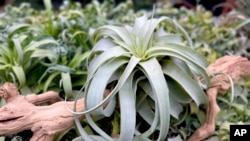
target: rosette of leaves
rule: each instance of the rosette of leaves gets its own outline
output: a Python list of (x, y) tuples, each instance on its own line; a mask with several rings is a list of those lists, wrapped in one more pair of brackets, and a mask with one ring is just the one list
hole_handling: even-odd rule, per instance
[[(49, 0), (46, 0), (46, 11), (37, 11), (26, 4), (19, 7), (8, 6), (6, 11), (0, 14), (0, 83), (8, 81), (17, 84), (20, 90), (23, 95), (34, 93), (39, 93), (52, 90), (60, 92), (61, 96), (66, 93), (68, 98), (72, 98), (74, 93), (76, 93), (76, 88), (81, 86), (85, 82), (86, 74), (86, 69), (85, 62), (89, 53), (88, 51), (91, 43), (88, 33), (83, 30), (82, 25), (83, 25), (80, 8), (73, 5), (71, 8), (69, 3), (62, 11), (53, 12), (51, 8), (51, 4)], [(4, 104), (4, 100), (0, 99), (0, 107)], [(25, 12), (21, 13), (19, 12), (25, 10)], [(67, 133), (62, 133), (61, 136), (65, 134)], [(68, 12), (67, 15), (64, 11)], [(26, 138), (22, 136), (24, 140)]]
[[(2, 28), (0, 32), (0, 58), (1, 66), (0, 70), (1, 76), (1, 81), (10, 81), (18, 84), (19, 88), (28, 87), (34, 93), (38, 93), (52, 88), (59, 91), (60, 89), (59, 83), (62, 79), (64, 89), (66, 93), (72, 93), (72, 87), (77, 87), (83, 84), (86, 73), (85, 60), (89, 54), (88, 51), (92, 43), (88, 32), (84, 31), (82, 27), (83, 23), (81, 8), (75, 4), (68, 3), (64, 2), (64, 9), (63, 9), (57, 13), (52, 11), (51, 0), (45, 0), (46, 11), (37, 11), (29, 6), (28, 4), (23, 4), (19, 7), (8, 6), (6, 11), (0, 15), (0, 21), (2, 21)], [(25, 9), (26, 9), (25, 13), (19, 13)], [(71, 79), (73, 80), (73, 84), (71, 84)]]
[[(54, 52), (52, 48), (48, 49), (40, 48), (46, 45), (55, 46), (59, 44), (53, 39), (40, 36), (39, 35), (43, 35), (40, 29), (27, 24), (19, 24), (15, 24), (7, 28), (5, 32), (1, 32), (0, 37), (1, 38), (0, 43), (0, 48), (1, 54), (0, 52), (1, 72), (1, 81), (9, 81), (18, 83), (19, 87), (23, 87), (27, 81), (26, 77), (30, 77), (25, 75), (29, 73), (39, 68), (43, 71), (43, 67), (39, 66), (39, 62), (46, 58), (53, 63), (57, 59), (58, 55)], [(32, 76), (29, 81), (33, 81)], [(38, 60), (33, 60), (34, 57)], [(33, 74), (35, 73), (31, 73), (30, 76)]]
[[(112, 140), (116, 139), (121, 140), (166, 140), (170, 126), (170, 117), (178, 119), (180, 114), (183, 110), (183, 105), (187, 104), (193, 101), (198, 105), (207, 103), (206, 95), (203, 91), (203, 87), (209, 85), (209, 79), (205, 70), (207, 63), (204, 58), (197, 53), (192, 48), (192, 43), (184, 30), (179, 24), (167, 17), (154, 18), (148, 19), (145, 14), (144, 16), (137, 18), (132, 26), (126, 24), (124, 27), (108, 25), (98, 28), (93, 35), (96, 42), (89, 57), (88, 75), (84, 92), (86, 112), (74, 114), (84, 114), (88, 123), (95, 131), (99, 135), (93, 136), (87, 135), (76, 118), (76, 124), (81, 136), (85, 140)], [(114, 110), (119, 116), (120, 122), (118, 126), (119, 130), (115, 132), (120, 135), (118, 138), (114, 138), (100, 127), (96, 124), (97, 119), (109, 117), (114, 114)], [(165, 31), (160, 25), (166, 22), (168, 26), (172, 28), (171, 32)], [(104, 91), (108, 89), (112, 91), (108, 94), (104, 95)], [(117, 126), (113, 125), (115, 131)]]

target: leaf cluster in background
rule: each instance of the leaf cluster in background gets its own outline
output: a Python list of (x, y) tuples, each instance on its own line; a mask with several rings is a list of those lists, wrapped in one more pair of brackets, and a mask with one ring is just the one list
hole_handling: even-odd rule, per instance
[(19, 7), (6, 6), (5, 13), (1, 13), (1, 18), (2, 28), (0, 36), (1, 42), (1, 81), (9, 81), (17, 83), (20, 88), (26, 86), (33, 89), (31, 90), (36, 93), (45, 91), (54, 87), (58, 90), (60, 86), (58, 85), (61, 80), (61, 73), (67, 73), (79, 79), (74, 80), (74, 86), (81, 86), (84, 82), (86, 66), (86, 59), (88, 55), (88, 51), (91, 47), (91, 39), (88, 32), (88, 27), (85, 26), (85, 19), (81, 11), (81, 7), (75, 3), (76, 4), (65, 3), (62, 7), (62, 11), (54, 12), (49, 8), (49, 4), (48, 2), (46, 11), (37, 11), (33, 9), (27, 4), (23, 4)]

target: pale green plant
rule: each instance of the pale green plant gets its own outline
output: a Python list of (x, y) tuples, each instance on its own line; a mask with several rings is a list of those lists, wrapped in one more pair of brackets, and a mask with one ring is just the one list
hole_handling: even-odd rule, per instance
[[(50, 0), (45, 0), (46, 11), (39, 11), (40, 15), (27, 4), (23, 4), (19, 7), (8, 6), (6, 11), (0, 15), (1, 26), (2, 28), (0, 32), (0, 61), (1, 65), (0, 70), (0, 77), (2, 82), (9, 81), (16, 83), (20, 88), (27, 87), (32, 90), (28, 92), (38, 93), (52, 89), (60, 91), (62, 85), (66, 90), (64, 91), (68, 94), (69, 90), (73, 87), (81, 86), (84, 81), (86, 73), (85, 60), (89, 53), (88, 51), (92, 43), (90, 37), (87, 32), (83, 30), (82, 16), (79, 7), (65, 7), (63, 11), (59, 11), (59, 14), (53, 12), (51, 2)], [(73, 84), (69, 84), (71, 77), (73, 80)], [(19, 13), (24, 9), (28, 9), (23, 13)]]
[[(205, 70), (207, 63), (204, 58), (197, 53), (192, 48), (192, 44), (186, 32), (179, 24), (167, 17), (154, 18), (148, 19), (146, 15), (136, 18), (134, 25), (126, 25), (123, 27), (109, 25), (103, 26), (97, 29), (94, 34), (95, 45), (93, 48), (89, 58), (88, 75), (84, 93), (86, 111), (81, 113), (73, 112), (76, 114), (85, 114), (86, 119), (89, 124), (99, 135), (93, 136), (88, 136), (81, 126), (76, 117), (77, 126), (80, 133), (84, 140), (133, 140), (148, 140), (155, 139), (160, 141), (167, 138), (170, 125), (170, 117), (178, 119), (180, 114), (183, 110), (183, 105), (187, 104), (194, 101), (198, 107), (201, 104), (207, 104), (207, 99), (205, 94), (202, 89), (209, 85), (209, 79)], [(119, 134), (119, 138), (112, 138), (96, 124), (96, 120), (102, 118), (111, 116), (116, 109), (120, 114), (120, 129), (117, 133)], [(171, 32), (165, 31), (160, 25), (165, 22), (169, 28), (172, 28)], [(140, 130), (143, 122), (149, 125), (148, 129)], [(104, 95), (104, 91), (111, 86), (111, 91), (108, 95)], [(141, 117), (141, 121), (136, 120), (137, 115)], [(116, 107), (117, 103), (118, 98), (119, 109)]]

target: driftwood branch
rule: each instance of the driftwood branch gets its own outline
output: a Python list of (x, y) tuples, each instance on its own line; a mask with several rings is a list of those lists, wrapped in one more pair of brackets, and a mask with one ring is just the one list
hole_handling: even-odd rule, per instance
[[(213, 134), (215, 130), (215, 125), (216, 117), (220, 110), (220, 109), (216, 101), (216, 99), (218, 94), (223, 94), (228, 91), (228, 90), (231, 86), (229, 79), (224, 75), (217, 75), (210, 80), (211, 82), (211, 86), (210, 88), (206, 90), (206, 93), (209, 101), (209, 105), (207, 106), (206, 113), (206, 122), (198, 129), (195, 132), (187, 141), (199, 141), (203, 140)], [(247, 58), (245, 58), (238, 56), (225, 56), (221, 58), (220, 58), (214, 63), (208, 66), (207, 71), (209, 74), (220, 73), (224, 73), (228, 75), (232, 78), (233, 82), (236, 83), (242, 78), (246, 76), (250, 75), (250, 60), (249, 62)]]
[[(74, 125), (74, 118), (72, 113), (68, 111), (65, 107), (65, 103), (59, 96), (56, 92), (51, 91), (38, 95), (33, 94), (25, 96), (20, 95), (15, 85), (7, 82), (0, 88), (0, 96), (6, 101), (6, 105), (0, 108), (0, 135), (10, 135), (18, 133), (25, 130), (30, 130), (34, 133), (30, 141), (51, 141), (55, 134), (59, 133), (68, 129)], [(84, 104), (83, 99), (79, 99), (76, 107), (77, 111), (84, 111)], [(74, 109), (74, 102), (67, 102), (68, 107), (72, 110)], [(51, 105), (45, 106), (38, 106), (45, 103), (51, 103)], [(78, 118), (83, 118), (82, 116)]]

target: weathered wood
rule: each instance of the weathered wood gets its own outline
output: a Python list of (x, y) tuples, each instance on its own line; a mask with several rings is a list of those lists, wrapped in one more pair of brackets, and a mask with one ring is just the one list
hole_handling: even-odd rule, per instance
[[(0, 135), (8, 135), (15, 134), (24, 130), (30, 130), (34, 133), (30, 141), (51, 141), (55, 134), (59, 133), (68, 129), (74, 125), (74, 119), (73, 114), (66, 109), (65, 104), (56, 92), (50, 91), (43, 94), (37, 95), (32, 94), (32, 95), (23, 96), (19, 94), (18, 90), (14, 84), (6, 82), (0, 89), (0, 96), (6, 101), (6, 105), (0, 108)], [(77, 111), (84, 111), (84, 103), (83, 99), (79, 99), (76, 107)], [(72, 110), (74, 109), (74, 101), (70, 102), (66, 102), (67, 106)], [(53, 103), (53, 104), (46, 106), (39, 106), (39, 104), (48, 103), (46, 102)], [(83, 118), (82, 116), (78, 118)]]
[[(194, 134), (190, 136), (190, 138), (186, 141), (199, 141), (203, 140), (213, 134), (215, 130), (215, 123), (217, 114), (221, 111), (216, 101), (217, 96), (218, 94), (222, 94), (228, 91), (228, 90), (231, 86), (229, 79), (224, 75), (217, 75), (211, 79), (211, 84), (210, 88), (206, 90), (207, 98), (208, 96), (209, 103), (206, 110), (206, 121), (201, 127), (196, 130)], [(233, 82), (236, 83), (242, 78), (246, 76), (250, 75), (250, 61), (246, 58), (245, 58), (238, 56), (225, 56), (221, 58), (220, 58), (214, 63), (208, 66), (207, 71), (209, 74), (220, 73), (224, 73), (228, 75), (232, 78)]]

